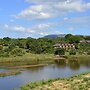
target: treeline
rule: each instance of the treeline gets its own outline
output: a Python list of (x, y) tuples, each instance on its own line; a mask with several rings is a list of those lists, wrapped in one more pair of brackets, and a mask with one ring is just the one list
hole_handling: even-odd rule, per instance
[(77, 36), (70, 34), (68, 34), (64, 37), (59, 38), (61, 37), (59, 37), (54, 39), (44, 38), (40, 38), (36, 39), (32, 38), (19, 38), (17, 39), (13, 38), (5, 37), (2, 39), (0, 39), (0, 57), (8, 56), (12, 55), (14, 56), (18, 56), (16, 55), (20, 56), (26, 53), (33, 53), (37, 54), (46, 53), (55, 53), (56, 51), (53, 46), (54, 44), (62, 42), (63, 43), (73, 43), (77, 45), (77, 46), (76, 50), (81, 53), (83, 52), (87, 52), (85, 51), (90, 50), (90, 44), (80, 44), (78, 43), (82, 40), (90, 40), (90, 36)]

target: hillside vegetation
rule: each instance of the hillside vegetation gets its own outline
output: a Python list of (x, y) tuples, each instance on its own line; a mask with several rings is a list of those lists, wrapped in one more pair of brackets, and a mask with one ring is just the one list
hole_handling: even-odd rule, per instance
[[(29, 38), (21, 38), (15, 39), (7, 37), (5, 37), (2, 39), (0, 39), (0, 57), (6, 57), (15, 56), (13, 57), (18, 56), (22, 56), (27, 53), (40, 54), (44, 54), (48, 53), (49, 54), (53, 54), (57, 51), (54, 47), (55, 44), (60, 43), (66, 43), (75, 44), (75, 48), (73, 49), (64, 50), (65, 53), (62, 54), (66, 54), (68, 53), (72, 55), (78, 54), (83, 55), (81, 54), (86, 54), (90, 55), (90, 44), (86, 43), (80, 43), (81, 40), (90, 40), (90, 36), (77, 36), (69, 34), (68, 34), (64, 37), (59, 37), (52, 39), (54, 38), (41, 38), (37, 39)], [(59, 54), (62, 53), (61, 51)]]

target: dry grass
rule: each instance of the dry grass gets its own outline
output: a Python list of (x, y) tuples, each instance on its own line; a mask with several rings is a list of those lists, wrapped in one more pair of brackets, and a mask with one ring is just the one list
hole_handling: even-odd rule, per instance
[(61, 79), (51, 80), (44, 82), (44, 81), (36, 83), (30, 83), (26, 85), (21, 87), (21, 88), (15, 90), (90, 90), (90, 73), (86, 73), (88, 74), (84, 74), (77, 76), (65, 79)]
[(0, 72), (0, 77), (11, 76), (12, 75), (16, 75), (20, 73), (22, 73), (18, 70), (10, 70), (12, 71), (4, 72)]

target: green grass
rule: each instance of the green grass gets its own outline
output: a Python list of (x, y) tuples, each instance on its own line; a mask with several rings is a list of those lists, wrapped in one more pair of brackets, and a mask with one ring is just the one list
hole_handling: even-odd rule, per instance
[(71, 60), (75, 59), (80, 60), (89, 60), (90, 59), (90, 55), (68, 55), (68, 59)]
[(29, 53), (28, 55), (28, 53), (22, 56), (18, 56), (14, 57), (13, 56), (7, 57), (0, 57), (0, 65), (3, 66), (1, 65), (8, 66), (12, 66), (25, 65), (30, 65), (37, 64), (48, 63), (46, 62), (50, 63), (48, 62), (53, 62), (54, 57), (56, 57), (52, 54), (33, 54)]
[[(53, 63), (55, 59), (55, 55), (53, 54), (38, 54), (26, 53), (26, 54), (22, 56), (18, 56), (14, 57), (15, 56), (5, 57), (0, 57), (0, 66), (13, 66), (26, 65), (31, 65), (42, 64)], [(90, 55), (68, 55), (67, 57), (69, 58), (66, 60), (79, 60), (83, 61), (88, 60), (90, 59)]]

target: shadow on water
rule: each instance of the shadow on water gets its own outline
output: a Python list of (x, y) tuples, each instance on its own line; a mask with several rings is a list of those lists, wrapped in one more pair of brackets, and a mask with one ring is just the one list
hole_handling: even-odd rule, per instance
[(83, 66), (89, 68), (90, 68), (90, 60), (82, 60), (84, 61), (80, 60), (69, 60), (68, 62), (65, 60), (60, 60), (57, 62), (56, 60), (55, 63), (57, 66), (57, 67), (61, 68), (59, 67), (64, 68), (68, 67), (72, 70), (79, 70), (81, 66)]
[(68, 65), (67, 64), (65, 60), (60, 60), (57, 62), (56, 60), (55, 63), (56, 64), (58, 68), (64, 68)]
[(80, 63), (77, 61), (69, 61), (68, 66), (71, 68), (69, 69), (75, 70), (79, 70), (80, 68)]

